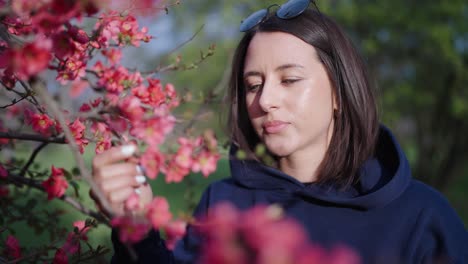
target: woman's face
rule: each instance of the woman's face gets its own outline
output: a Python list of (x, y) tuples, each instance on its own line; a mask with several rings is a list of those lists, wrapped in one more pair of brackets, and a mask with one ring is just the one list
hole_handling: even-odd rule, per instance
[(248, 114), (255, 131), (271, 153), (279, 157), (297, 158), (306, 158), (319, 155), (323, 157), (330, 141), (333, 129), (333, 120), (334, 98), (330, 81), (325, 68), (319, 60), (315, 48), (293, 35), (281, 32), (261, 32), (254, 36), (247, 50), (244, 72), (244, 87), (246, 91), (246, 102)]

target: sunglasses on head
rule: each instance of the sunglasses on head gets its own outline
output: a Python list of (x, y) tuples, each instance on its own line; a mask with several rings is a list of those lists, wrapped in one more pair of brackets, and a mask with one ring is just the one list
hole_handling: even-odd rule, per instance
[(275, 15), (281, 19), (291, 19), (296, 17), (303, 13), (309, 6), (311, 1), (317, 10), (318, 10), (314, 0), (289, 0), (289, 1), (280, 6), (277, 4), (270, 5), (269, 7), (260, 10), (253, 13), (241, 22), (240, 29), (241, 32), (246, 32), (250, 30), (256, 26), (260, 24), (268, 17), (270, 8), (277, 6), (278, 8)]

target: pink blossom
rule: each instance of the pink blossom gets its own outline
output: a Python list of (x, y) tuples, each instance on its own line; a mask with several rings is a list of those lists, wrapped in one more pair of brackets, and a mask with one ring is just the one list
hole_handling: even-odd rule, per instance
[(101, 53), (109, 60), (112, 65), (114, 65), (120, 62), (121, 58), (122, 58), (122, 54), (121, 50), (117, 49), (110, 49), (106, 50), (102, 50)]
[(6, 247), (6, 252), (7, 254), (15, 259), (17, 259), (21, 257), (21, 251), (20, 247), (19, 242), (14, 236), (10, 235), (8, 235), (5, 243)]
[(194, 149), (193, 143), (192, 145), (191, 142), (184, 138), (179, 138), (179, 143), (181, 143), (181, 145), (174, 157), (174, 162), (179, 166), (185, 169), (189, 169), (192, 165), (193, 161), (192, 156)]
[(103, 136), (101, 137), (100, 137), (96, 144), (95, 151), (96, 155), (97, 154), (104, 152), (106, 150), (110, 149), (112, 145), (111, 142), (111, 138), (108, 136)]
[(190, 169), (182, 167), (177, 163), (173, 160), (165, 167), (164, 166), (163, 172), (165, 173), (165, 177), (166, 183), (174, 182), (177, 183), (182, 181), (184, 177), (188, 175), (190, 173)]
[(183, 221), (179, 220), (177, 220), (171, 222), (165, 226), (164, 231), (165, 229), (166, 239), (166, 244), (169, 249), (174, 249), (175, 245), (177, 242), (179, 240), (185, 235), (187, 223)]
[(55, 123), (47, 114), (43, 114), (37, 113), (30, 116), (29, 124), (31, 124), (34, 131), (47, 136), (51, 134), (51, 128)]
[(110, 12), (112, 13), (103, 14), (98, 22), (95, 27), (97, 29), (101, 29), (101, 34), (97, 40), (100, 46), (104, 47), (108, 47), (110, 45), (110, 41), (113, 40), (117, 44), (121, 46), (127, 45), (131, 44), (137, 47), (140, 45), (140, 41), (148, 42), (151, 38), (151, 36), (147, 35), (148, 29), (144, 27), (140, 30), (138, 28), (138, 23), (135, 17), (130, 15), (126, 16), (120, 16), (115, 12)]
[(8, 31), (10, 34), (19, 35), (26, 35), (30, 34), (33, 30), (31, 19), (30, 17), (22, 17), (10, 16), (6, 16), (3, 20), (4, 24), (8, 25)]
[(52, 35), (53, 46), (53, 50), (56, 57), (60, 59), (65, 59), (70, 56), (75, 52), (75, 47), (73, 44), (73, 40), (68, 33), (68, 32), (64, 31), (60, 31)]
[(96, 72), (99, 78), (97, 84), (98, 86), (103, 87), (110, 93), (119, 94), (124, 90), (133, 87), (140, 85), (144, 81), (139, 72), (131, 73), (126, 68), (122, 66), (118, 66), (104, 67), (101, 62), (97, 62), (93, 68)]
[(220, 155), (216, 153), (212, 153), (208, 151), (204, 150), (196, 157), (192, 165), (192, 170), (193, 172), (197, 172), (201, 171), (204, 176), (206, 177), (210, 174), (216, 171), (217, 163), (220, 157)]
[(36, 75), (46, 69), (52, 57), (49, 45), (50, 41), (43, 39), (39, 39), (34, 42), (26, 44), (20, 48), (14, 49), (10, 49), (0, 54), (0, 68), (9, 67), (14, 73), (17, 78), (21, 80), (28, 80), (32, 76)]
[(106, 122), (108, 123), (110, 128), (115, 131), (120, 133), (124, 132), (128, 129), (129, 125), (127, 120), (122, 117), (118, 116), (116, 116)]
[(88, 226), (86, 226), (86, 222), (82, 220), (78, 220), (78, 221), (73, 222), (73, 226), (77, 228), (78, 228), (79, 231), (82, 239), (85, 240), (87, 240), (87, 236), (84, 234), (87, 233), (89, 231), (90, 227)]
[(207, 218), (202, 220), (197, 226), (197, 231), (207, 238), (201, 250), (201, 262), (210, 264), (219, 263), (256, 263), (260, 264), (275, 263), (296, 263), (303, 264), (310, 263), (355, 264), (360, 263), (360, 257), (346, 247), (337, 247), (330, 252), (323, 248), (310, 244), (305, 231), (297, 222), (290, 218), (283, 217), (280, 208), (260, 206), (241, 212), (228, 204), (222, 203), (209, 210)]
[(54, 264), (68, 264), (68, 257), (64, 249), (58, 248), (54, 256), (53, 263)]
[(67, 237), (65, 244), (63, 245), (61, 249), (65, 252), (71, 255), (75, 254), (81, 250), (80, 243), (78, 236), (73, 232), (70, 232)]
[(147, 233), (149, 231), (150, 227), (147, 222), (137, 222), (132, 219), (128, 217), (116, 217), (111, 220), (111, 225), (114, 227), (119, 229), (119, 237), (120, 241), (124, 243), (128, 242), (131, 243), (135, 243), (143, 239)]
[(146, 175), (147, 176), (151, 179), (155, 179), (159, 173), (165, 161), (165, 159), (163, 155), (159, 152), (158, 148), (155, 148), (149, 147), (143, 154), (140, 159), (140, 161), (142, 165), (145, 169)]
[(70, 90), (70, 96), (73, 98), (75, 98), (82, 94), (85, 90), (85, 89), (89, 87), (89, 83), (87, 81), (77, 80), (72, 82)]
[(8, 174), (8, 172), (0, 163), (0, 178), (7, 178)]
[(132, 193), (125, 202), (125, 209), (129, 211), (137, 211), (141, 210), (140, 196), (138, 194), (134, 193)]
[(171, 108), (177, 107), (178, 106), (180, 102), (175, 88), (172, 84), (166, 84), (164, 91), (167, 97), (168, 105)]
[(148, 88), (149, 96), (148, 100), (148, 104), (149, 104), (153, 106), (158, 106), (163, 103), (165, 102), (166, 97), (162, 89), (162, 87), (159, 79), (147, 79), (149, 85)]
[(56, 197), (62, 197), (68, 187), (68, 183), (64, 176), (63, 169), (61, 168), (55, 168), (52, 164), (51, 171), (52, 171), (50, 176), (46, 181), (42, 182), (42, 186), (46, 189), (45, 190), (48, 194), (48, 200), (50, 200)]
[(91, 111), (91, 108), (89, 104), (85, 103), (84, 102), (80, 108), (79, 107), (79, 112), (87, 112)]
[(99, 106), (103, 100), (103, 98), (101, 97), (99, 97), (97, 98), (92, 101), (91, 100), (91, 105), (95, 108)]
[(172, 218), (172, 214), (169, 210), (169, 205), (165, 197), (156, 197), (154, 198), (153, 198), (152, 202), (147, 205), (146, 204), (147, 211), (146, 216), (150, 221), (153, 226), (154, 229), (158, 229), (167, 225)]
[(61, 61), (58, 66), (57, 71), (58, 74), (56, 79), (62, 84), (66, 84), (70, 81), (76, 80), (78, 78), (84, 77), (86, 73), (86, 59), (87, 61), (86, 55), (80, 52), (76, 52), (76, 53), (69, 57), (65, 60)]
[(76, 119), (73, 123), (69, 125), (70, 130), (72, 133), (75, 139), (75, 141), (79, 148), (80, 153), (83, 154), (84, 152), (84, 148), (89, 142), (90, 141), (85, 138), (84, 137), (84, 133), (86, 128), (82, 122), (78, 119)]
[(85, 222), (85, 221), (78, 220), (80, 221), (74, 221), (73, 226), (78, 229), (78, 233), (75, 233), (75, 231), (69, 233), (66, 240), (65, 244), (62, 246), (62, 250), (70, 255), (75, 254), (80, 251), (80, 242), (81, 240), (88, 241), (88, 236), (87, 238), (86, 233), (90, 228), (91, 227), (86, 227)]
[(15, 86), (17, 79), (14, 74), (12, 69), (10, 68), (6, 68), (8, 69), (4, 69), (1, 78), (1, 80), (4, 85), (7, 89), (11, 89)]
[(83, 44), (87, 44), (89, 41), (89, 37), (85, 31), (75, 26), (69, 26), (68, 31), (69, 34), (72, 39), (76, 42), (83, 45)]
[(175, 120), (173, 116), (162, 116), (160, 117), (156, 116), (149, 119), (144, 120), (135, 122), (133, 122), (132, 127), (130, 131), (130, 134), (138, 138), (143, 140), (151, 146), (156, 146), (162, 143), (166, 135), (171, 132), (175, 124)]
[(130, 96), (132, 97), (127, 97), (122, 100), (118, 105), (121, 111), (123, 116), (127, 117), (131, 122), (135, 120), (139, 120), (143, 117), (144, 113), (144, 109), (141, 107), (141, 103), (139, 99), (136, 97), (134, 97)]

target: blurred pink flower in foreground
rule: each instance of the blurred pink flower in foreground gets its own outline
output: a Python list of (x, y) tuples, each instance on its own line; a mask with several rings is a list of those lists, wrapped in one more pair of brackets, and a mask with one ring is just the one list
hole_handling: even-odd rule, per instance
[(234, 263), (238, 264), (247, 263), (270, 264), (290, 264), (294, 263), (307, 264), (321, 263), (334, 264), (357, 264), (361, 262), (358, 255), (348, 248), (340, 246), (328, 251), (309, 242), (305, 230), (291, 218), (283, 217), (282, 209), (276, 206), (259, 206), (244, 212), (240, 212), (228, 204), (220, 204), (210, 211), (207, 218), (197, 225), (197, 230), (207, 239), (202, 248), (200, 263), (212, 264), (219, 263)]

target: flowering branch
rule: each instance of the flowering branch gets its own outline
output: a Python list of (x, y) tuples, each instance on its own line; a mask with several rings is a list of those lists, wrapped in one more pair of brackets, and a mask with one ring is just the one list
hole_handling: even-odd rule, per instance
[[(69, 204), (79, 211), (89, 216), (93, 217), (102, 223), (106, 224), (106, 225), (110, 226), (109, 221), (101, 214), (95, 211), (90, 210), (80, 203), (71, 197), (66, 195), (62, 195), (59, 199)], [(16, 175), (9, 172), (7, 179), (16, 185), (21, 185), (23, 184), (44, 192), (46, 192), (44, 187), (42, 186), (40, 182), (26, 177), (23, 175)]]
[(33, 134), (29, 134), (23, 133), (20, 134), (8, 132), (0, 132), (0, 139), (14, 139), (32, 141), (43, 142), (61, 144), (65, 144), (66, 142), (64, 137), (45, 137)]
[(83, 159), (79, 154), (79, 148), (72, 133), (69, 128), (67, 123), (63, 115), (60, 111), (58, 107), (45, 88), (40, 82), (34, 81), (32, 84), (33, 90), (35, 90), (40, 98), (41, 98), (47, 107), (49, 108), (50, 112), (54, 114), (62, 128), (66, 138), (69, 146), (72, 152), (76, 163), (80, 171), (82, 176), (90, 186), (93, 192), (100, 201), (102, 206), (105, 211), (109, 212), (110, 215), (113, 215), (113, 211), (107, 201), (107, 200), (93, 180), (91, 175), (86, 166)]
[(172, 64), (168, 65), (164, 67), (159, 66), (153, 71), (148, 74), (152, 75), (150, 74), (162, 73), (170, 71), (183, 70), (189, 70), (198, 68), (198, 64), (199, 65), (206, 60), (206, 59), (214, 54), (215, 46), (216, 45), (210, 45), (207, 52), (205, 53), (202, 51), (200, 51), (200, 59), (196, 61), (189, 64), (183, 64), (181, 65), (179, 60)]

